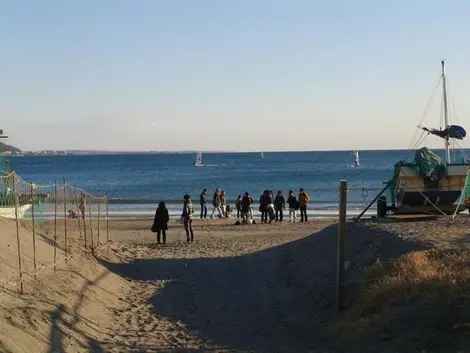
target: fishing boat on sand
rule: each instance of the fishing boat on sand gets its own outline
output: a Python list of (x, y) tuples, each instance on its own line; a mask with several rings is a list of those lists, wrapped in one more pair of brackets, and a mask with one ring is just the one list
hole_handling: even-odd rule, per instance
[[(434, 214), (438, 215), (451, 214), (456, 214), (466, 209), (465, 200), (470, 194), (470, 186), (467, 182), (469, 167), (469, 159), (464, 154), (463, 148), (456, 145), (466, 137), (466, 131), (461, 125), (450, 125), (448, 107), (448, 91), (444, 61), (441, 61), (441, 74), (439, 79), (438, 86), (442, 85), (442, 97), (443, 125), (438, 129), (417, 125), (421, 135), (415, 144), (414, 153), (414, 158), (413, 162), (400, 161), (395, 164), (393, 178), (387, 182), (385, 187), (377, 197), (377, 215), (381, 217), (392, 214)], [(427, 136), (431, 135), (443, 139), (445, 150), (445, 161), (438, 155), (426, 147), (418, 148)], [(464, 158), (459, 162), (455, 160), (455, 153), (452, 153), (452, 149), (456, 150), (460, 148)], [(380, 196), (388, 188), (390, 193), (387, 201), (387, 196)]]

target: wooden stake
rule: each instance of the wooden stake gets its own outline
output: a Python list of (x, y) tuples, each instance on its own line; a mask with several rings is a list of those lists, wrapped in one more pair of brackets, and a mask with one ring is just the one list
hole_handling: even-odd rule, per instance
[(101, 199), (102, 198), (98, 199), (98, 214), (97, 237), (97, 243), (98, 249), (100, 246), (100, 207)]
[(36, 241), (35, 220), (35, 204), (34, 206), (35, 200), (33, 186), (31, 183), (30, 187), (31, 201), (32, 205), (31, 209), (32, 221), (32, 225), (33, 245), (33, 260), (34, 272), (34, 276), (35, 282), (37, 279), (37, 275), (36, 250)]
[(83, 228), (84, 236), (85, 242), (84, 240), (85, 248), (86, 250), (87, 248), (87, 242), (86, 225), (86, 199), (85, 195), (82, 194), (83, 199), (84, 203), (83, 208), (84, 206), (84, 209), (83, 216), (80, 209), (80, 216), (82, 217), (83, 223)]
[(108, 206), (109, 202), (107, 194), (106, 197), (106, 237), (107, 245), (108, 255), (109, 253), (109, 219)]
[(18, 212), (19, 202), (19, 198), (17, 190), (17, 176), (15, 172), (13, 172), (13, 187), (14, 203), (15, 211), (16, 227), (17, 239), (18, 261), (19, 268), (20, 284), (20, 293), (23, 294), (24, 290), (23, 286), (23, 282), (22, 263), (21, 256), (20, 233), (20, 226)]
[(347, 180), (341, 180), (339, 194), (340, 192), (339, 211), (338, 241), (338, 253), (337, 276), (337, 310), (339, 311), (345, 309), (345, 284), (346, 278), (345, 259), (346, 237), (346, 217), (347, 195)]
[(54, 272), (56, 271), (56, 267), (57, 249), (57, 191), (58, 187), (57, 186), (57, 182), (55, 182), (54, 193), (54, 253), (53, 266)]
[(65, 253), (65, 263), (69, 262), (68, 261), (68, 251), (67, 232), (67, 192), (66, 181), (65, 176), (63, 180), (64, 200), (64, 233)]
[(94, 250), (94, 245), (93, 232), (92, 225), (93, 227), (92, 221), (92, 217), (91, 208), (89, 205), (88, 209), (89, 213), (90, 232), (91, 244), (92, 253)]

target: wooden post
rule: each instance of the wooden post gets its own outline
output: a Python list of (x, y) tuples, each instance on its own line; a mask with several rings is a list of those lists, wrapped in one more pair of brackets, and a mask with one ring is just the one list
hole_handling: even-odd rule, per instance
[[(78, 198), (77, 201), (78, 215), (77, 222), (78, 220), (79, 236), (79, 240), (80, 240), (82, 235), (81, 232), (81, 223), (80, 219), (81, 219), (80, 205), (80, 201)], [(74, 193), (73, 191), (74, 198), (77, 198), (77, 190), (75, 185), (74, 188)]]
[(92, 253), (94, 250), (94, 246), (93, 231), (92, 227), (93, 225), (92, 220), (92, 216), (91, 209), (90, 205), (88, 205), (89, 217), (90, 229), (90, 233), (91, 245)]
[(84, 209), (83, 210), (83, 215), (80, 209), (80, 216), (81, 216), (83, 221), (83, 225), (84, 239), (85, 249), (87, 249), (87, 241), (86, 224), (86, 199), (85, 195), (82, 194), (84, 204), (83, 205)]
[(64, 176), (63, 181), (64, 203), (64, 234), (65, 254), (65, 263), (69, 262), (68, 261), (68, 251), (67, 232), (67, 191), (66, 180)]
[(37, 275), (36, 250), (36, 241), (35, 220), (35, 200), (34, 193), (33, 184), (30, 184), (30, 189), (32, 208), (31, 206), (32, 224), (33, 245), (33, 260), (34, 272), (34, 276), (35, 282), (37, 279)]
[(99, 198), (98, 201), (98, 208), (97, 212), (98, 216), (97, 229), (97, 243), (98, 249), (100, 246), (100, 208), (101, 198)]
[(346, 219), (347, 197), (347, 180), (341, 180), (339, 194), (340, 192), (339, 211), (338, 241), (338, 253), (337, 276), (337, 310), (339, 311), (345, 309), (345, 285), (346, 277), (345, 260), (346, 238)]
[(54, 272), (56, 271), (56, 267), (57, 249), (57, 188), (58, 190), (57, 182), (55, 182), (54, 191), (54, 253), (53, 266)]
[(22, 295), (24, 290), (23, 286), (23, 282), (22, 263), (21, 256), (20, 233), (20, 228), (18, 211), (19, 205), (19, 198), (17, 188), (17, 176), (15, 172), (13, 172), (13, 189), (14, 203), (15, 211), (16, 227), (17, 239), (18, 261), (19, 270), (20, 282), (20, 292)]
[(106, 197), (106, 233), (107, 249), (109, 255), (109, 213), (108, 204), (109, 202), (107, 194)]

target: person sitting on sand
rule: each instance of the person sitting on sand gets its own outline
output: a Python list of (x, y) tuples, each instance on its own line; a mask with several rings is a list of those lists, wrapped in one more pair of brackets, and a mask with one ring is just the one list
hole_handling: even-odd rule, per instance
[(242, 197), (241, 195), (238, 195), (236, 202), (237, 218), (238, 219), (240, 218), (241, 214), (240, 215), (241, 211), (241, 207)]
[(192, 218), (194, 213), (194, 209), (190, 195), (186, 194), (185, 196), (184, 194), (184, 202), (182, 215), (184, 223), (184, 227), (186, 232), (187, 240), (188, 243), (193, 243), (194, 241), (194, 234), (192, 226)]
[(297, 199), (292, 190), (290, 190), (287, 202), (289, 206), (289, 222), (291, 222), (295, 223), (296, 221), (296, 211), (298, 208), (298, 203)]
[(228, 218), (226, 219), (231, 218), (232, 214), (232, 210), (229, 204), (228, 206), (227, 204), (225, 212), (225, 217)]
[(158, 206), (155, 214), (154, 221), (152, 227), (152, 231), (156, 233), (157, 237), (157, 243), (160, 244), (160, 240), (162, 234), (163, 237), (163, 244), (166, 244), (166, 230), (168, 230), (169, 214), (168, 210), (165, 204), (165, 202), (161, 201)]

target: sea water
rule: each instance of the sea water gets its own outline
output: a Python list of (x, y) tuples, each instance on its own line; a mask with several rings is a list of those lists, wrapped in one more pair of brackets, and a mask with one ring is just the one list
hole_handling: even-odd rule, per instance
[[(203, 166), (193, 167), (194, 153), (103, 154), (99, 155), (35, 156), (10, 157), (10, 165), (24, 180), (41, 185), (48, 185), (56, 182), (61, 183), (64, 177), (69, 184), (75, 185), (95, 195), (107, 194), (110, 200), (109, 209), (109, 217), (151, 217), (159, 200), (167, 201), (171, 217), (178, 217), (181, 213), (183, 194), (190, 194), (199, 213), (199, 196), (203, 188), (208, 189), (209, 215), (212, 211), (211, 200), (214, 189), (218, 187), (225, 190), (230, 205), (234, 208), (236, 196), (248, 191), (256, 202), (263, 190), (283, 191), (287, 199), (289, 189), (298, 194), (299, 188), (304, 188), (311, 197), (308, 213), (313, 217), (327, 217), (336, 216), (338, 212), (339, 183), (341, 179), (347, 180), (349, 189), (347, 206), (349, 215), (358, 214), (378, 193), (384, 187), (384, 183), (392, 178), (394, 164), (400, 160), (409, 160), (414, 157), (411, 151), (359, 151), (360, 167), (354, 167), (354, 151), (290, 152), (265, 152), (263, 157), (258, 153), (203, 153)], [(46, 217), (53, 212), (48, 204), (43, 211)], [(368, 213), (375, 213), (375, 203)]]

